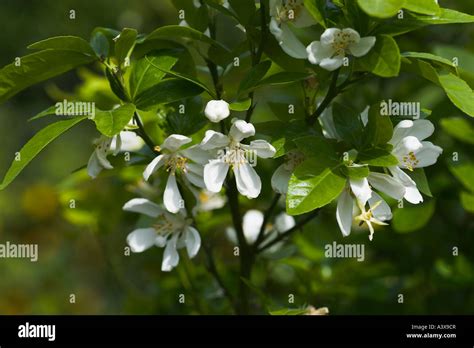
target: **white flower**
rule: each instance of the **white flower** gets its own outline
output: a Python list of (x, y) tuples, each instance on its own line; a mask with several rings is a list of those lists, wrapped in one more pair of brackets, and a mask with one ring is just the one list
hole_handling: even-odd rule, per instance
[(284, 52), (293, 57), (299, 59), (307, 59), (307, 53), (305, 47), (298, 39), (291, 29), (291, 24), (298, 28), (308, 27), (317, 24), (305, 7), (303, 0), (270, 0), (270, 11), (271, 21), (269, 27), (270, 31), (275, 37)]
[(350, 28), (341, 29), (335, 28), (328, 28), (322, 33), (320, 41), (314, 41), (306, 48), (309, 62), (313, 64), (318, 65), (323, 68), (330, 71), (336, 70), (341, 66), (346, 55), (350, 54), (356, 57), (364, 56), (375, 44), (376, 38), (372, 36), (361, 38), (358, 32)]
[(218, 193), (211, 192), (205, 189), (199, 190), (191, 189), (196, 199), (196, 204), (193, 210), (193, 215), (195, 215), (199, 212), (204, 212), (222, 208), (226, 204), (227, 200), (224, 196)]
[(212, 122), (216, 123), (222, 120), (227, 118), (230, 114), (229, 104), (223, 100), (212, 100), (207, 103), (207, 104), (204, 112), (207, 118)]
[(163, 197), (164, 205), (169, 212), (176, 213), (182, 208), (184, 208), (184, 202), (178, 188), (176, 177), (177, 173), (182, 174), (186, 180), (196, 186), (203, 188), (205, 187), (203, 179), (203, 164), (207, 162), (209, 158), (207, 153), (201, 150), (196, 146), (181, 150), (182, 146), (192, 141), (191, 138), (182, 135), (172, 134), (167, 138), (159, 148), (161, 154), (154, 159), (146, 168), (143, 174), (144, 179), (148, 180), (150, 176), (160, 168), (164, 166), (169, 175)]
[(415, 204), (422, 202), (423, 199), (413, 180), (401, 168), (412, 171), (416, 168), (421, 168), (432, 165), (436, 162), (439, 156), (442, 152), (442, 148), (431, 143), (432, 142), (422, 141), (434, 133), (434, 126), (429, 120), (404, 120), (397, 124), (394, 130), (392, 138), (389, 143), (393, 145), (392, 153), (399, 161), (398, 166), (388, 167), (394, 178), (404, 185), (406, 189), (404, 198), (409, 202)]
[(285, 159), (284, 163), (277, 168), (272, 176), (271, 180), (271, 184), (274, 191), (281, 194), (285, 194), (287, 193), (289, 181), (293, 172), (298, 165), (302, 163), (304, 159), (304, 154), (297, 150), (291, 150), (285, 155)]
[(174, 215), (169, 213), (156, 204), (146, 199), (140, 198), (136, 198), (129, 201), (123, 206), (123, 210), (140, 213), (156, 219), (152, 227), (146, 228), (140, 228), (133, 231), (127, 236), (127, 242), (130, 247), (132, 252), (139, 253), (144, 251), (154, 246), (165, 248), (163, 258), (161, 271), (170, 271), (178, 265), (179, 259), (178, 249), (185, 247), (190, 258), (196, 257), (201, 245), (201, 239), (197, 230), (191, 226), (191, 220), (186, 218), (183, 214), (178, 214)]
[(211, 130), (206, 131), (205, 136), (201, 143), (202, 150), (218, 150), (218, 158), (209, 161), (204, 168), (204, 182), (208, 190), (212, 192), (219, 192), (221, 189), (230, 167), (232, 168), (236, 180), (237, 188), (241, 194), (249, 198), (255, 198), (260, 194), (261, 188), (261, 182), (260, 178), (252, 166), (255, 165), (256, 156), (263, 158), (272, 158), (276, 152), (275, 148), (265, 140), (257, 140), (251, 141), (249, 145), (241, 144), (242, 140), (255, 134), (255, 129), (253, 125), (242, 120), (234, 120), (228, 136)]
[[(368, 179), (366, 178), (360, 179), (349, 179), (349, 183), (338, 198), (336, 216), (339, 227), (344, 237), (350, 234), (353, 219), (361, 224), (366, 223), (370, 231), (369, 238), (372, 241), (374, 232), (373, 224), (382, 225), (386, 225), (385, 221), (391, 220), (392, 216), (391, 210), (387, 203), (376, 192), (372, 191), (369, 185), (369, 180), (373, 182), (374, 178)], [(384, 192), (390, 195), (394, 194), (394, 190), (385, 190)], [(394, 195), (399, 196), (400, 190)], [(367, 202), (369, 206), (368, 211), (366, 208)], [(379, 174), (384, 175), (389, 176), (385, 174)]]
[(107, 158), (109, 154), (117, 155), (120, 151), (136, 151), (140, 150), (144, 143), (142, 139), (133, 132), (127, 131), (123, 131), (112, 137), (108, 137), (103, 135), (95, 141), (96, 147), (89, 159), (87, 167), (87, 171), (90, 177), (96, 178), (103, 169), (113, 169), (113, 167)]
[[(243, 223), (242, 227), (245, 238), (248, 244), (250, 245), (254, 244), (258, 237), (264, 218), (263, 213), (257, 210), (248, 210), (243, 217)], [(270, 241), (278, 236), (279, 233), (283, 233), (295, 226), (295, 221), (293, 217), (283, 212), (275, 218), (275, 224), (267, 226), (264, 232), (268, 236), (266, 241)], [(238, 244), (236, 232), (233, 227), (227, 227), (226, 232), (227, 236), (232, 243)]]

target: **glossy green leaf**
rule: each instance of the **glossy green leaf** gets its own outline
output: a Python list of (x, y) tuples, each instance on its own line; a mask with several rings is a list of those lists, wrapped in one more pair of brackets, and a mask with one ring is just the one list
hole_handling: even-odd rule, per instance
[(333, 103), (332, 107), (332, 111), (334, 123), (335, 128), (338, 135), (346, 142), (358, 148), (363, 144), (364, 138), (363, 136), (364, 128), (363, 124), (360, 118), (360, 114), (354, 110), (344, 105), (337, 103)]
[(52, 106), (51, 106), (34, 116), (28, 119), (28, 121), (32, 121), (43, 117), (56, 114), (56, 106), (54, 105)]
[(32, 44), (28, 46), (29, 49), (40, 50), (50, 49), (61, 50), (73, 51), (83, 53), (91, 56), (95, 56), (95, 53), (90, 44), (85, 40), (79, 37), (73, 36), (59, 36), (46, 39)]
[(362, 10), (372, 17), (384, 18), (388, 18), (393, 16), (397, 14), (404, 4), (404, 0), (357, 0), (358, 4)]
[(133, 101), (137, 96), (161, 81), (166, 74), (163, 70), (170, 70), (177, 62), (179, 58), (179, 51), (175, 50), (168, 50), (157, 50), (147, 54), (146, 56), (138, 60), (132, 67), (129, 81), (131, 97)]
[(244, 77), (239, 86), (239, 94), (243, 92), (256, 86), (262, 79), (266, 74), (270, 68), (272, 63), (268, 60), (264, 60), (266, 61), (261, 62), (250, 69), (246, 76)]
[(81, 117), (76, 117), (71, 119), (59, 121), (49, 125), (38, 132), (23, 146), (19, 153), (19, 160), (14, 160), (7, 172), (0, 186), (0, 190), (5, 189), (18, 175), (38, 153), (42, 151), (45, 147), (59, 136), (69, 129), (88, 117), (84, 116)]
[(450, 170), (457, 179), (469, 190), (474, 193), (474, 163), (470, 162), (466, 162), (461, 164), (449, 167)]
[(358, 162), (364, 164), (368, 164), (373, 166), (386, 167), (394, 166), (398, 164), (398, 159), (394, 156), (387, 150), (380, 148), (373, 148), (371, 149), (365, 150), (359, 153), (358, 158)]
[(186, 80), (174, 78), (170, 78), (161, 81), (161, 82), (148, 89), (136, 97), (134, 101), (138, 109), (147, 110), (154, 109), (158, 104), (168, 103), (195, 96), (201, 94), (204, 90), (203, 88)]
[(451, 68), (455, 68), (452, 61), (448, 59), (432, 54), (424, 52), (403, 52), (401, 55), (402, 57), (415, 58), (423, 59), (433, 61), (447, 66)]
[(406, 233), (415, 231), (420, 229), (424, 227), (429, 221), (433, 215), (435, 210), (435, 203), (434, 199), (429, 201), (426, 201), (417, 205), (411, 205), (405, 204), (405, 206), (394, 211), (393, 216), (392, 225), (394, 230), (400, 233)]
[(417, 168), (412, 171), (407, 171), (407, 174), (414, 180), (419, 191), (426, 195), (430, 197), (432, 197), (432, 195), (427, 178), (425, 172), (423, 168)]
[(103, 111), (101, 110), (96, 110), (95, 115), (93, 119), (96, 124), (98, 130), (103, 134), (109, 137), (111, 137), (117, 134), (124, 129), (131, 119), (136, 109), (134, 104), (125, 104), (116, 109)]
[(336, 198), (342, 191), (347, 180), (338, 172), (341, 164), (326, 157), (313, 157), (306, 160), (296, 168), (290, 179), (286, 202), (287, 212), (292, 215), (297, 215), (305, 213), (326, 205)]
[(456, 106), (462, 111), (468, 115), (474, 117), (474, 93), (470, 86), (463, 80), (457, 76), (451, 73), (444, 73), (439, 76), (439, 81), (446, 93), (451, 102)]
[(115, 46), (115, 56), (120, 64), (123, 64), (127, 58), (129, 58), (134, 48), (137, 36), (137, 30), (129, 28), (124, 28), (116, 41)]
[(37, 83), (61, 74), (81, 65), (87, 64), (95, 60), (96, 57), (70, 50), (66, 50), (46, 49), (20, 58), (20, 65), (16, 67), (15, 62), (4, 67), (0, 71), (0, 103), (4, 102), (22, 90)]
[(400, 52), (397, 43), (392, 37), (384, 35), (378, 35), (376, 38), (376, 42), (373, 48), (364, 56), (356, 60), (356, 70), (360, 70), (372, 72), (374, 74), (383, 77), (391, 77), (398, 76), (401, 62)]
[(404, 0), (403, 7), (405, 9), (415, 12), (428, 15), (436, 15), (440, 12), (440, 8), (437, 2), (437, 0)]
[(100, 31), (98, 31), (93, 34), (91, 39), (90, 44), (96, 54), (99, 58), (104, 59), (109, 55), (109, 51), (110, 47), (109, 41), (105, 35)]
[(316, 0), (304, 0), (304, 6), (316, 21), (318, 23), (323, 27), (325, 28), (327, 27), (323, 10), (322, 10), (325, 5), (324, 1)]
[(252, 102), (253, 101), (249, 98), (243, 100), (234, 102), (229, 104), (229, 109), (235, 111), (244, 111), (248, 110), (251, 106)]
[(374, 146), (383, 145), (389, 142), (392, 137), (393, 133), (393, 125), (391, 121), (389, 116), (381, 115), (380, 112), (381, 109), (380, 104), (375, 104), (370, 107), (368, 115), (368, 122), (365, 131), (366, 136), (364, 144), (370, 144)]

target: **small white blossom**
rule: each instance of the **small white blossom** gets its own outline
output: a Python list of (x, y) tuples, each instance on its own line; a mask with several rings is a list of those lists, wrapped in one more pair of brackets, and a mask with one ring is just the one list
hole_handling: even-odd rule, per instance
[(335, 28), (328, 28), (322, 33), (320, 41), (314, 41), (306, 48), (309, 62), (313, 64), (318, 65), (322, 68), (331, 71), (335, 70), (342, 66), (345, 57), (349, 54), (358, 57), (365, 56), (374, 45), (376, 40), (375, 36), (370, 36), (361, 38), (358, 32), (350, 28), (341, 29)]
[[(246, 242), (250, 245), (254, 244), (258, 237), (264, 218), (264, 216), (262, 212), (258, 210), (249, 210), (244, 214), (242, 227)], [(287, 231), (295, 226), (295, 221), (293, 217), (283, 212), (282, 211), (275, 219), (274, 225), (269, 224), (265, 229), (264, 234), (267, 235), (267, 242), (272, 240), (278, 236), (278, 234), (283, 233)], [(229, 240), (235, 244), (238, 244), (236, 232), (233, 227), (227, 227), (226, 233)]]
[(187, 219), (184, 213), (174, 214), (169, 213), (156, 204), (144, 198), (136, 198), (129, 201), (123, 206), (123, 210), (140, 213), (146, 215), (155, 219), (152, 227), (135, 229), (127, 237), (127, 242), (130, 247), (132, 252), (140, 253), (154, 246), (165, 248), (163, 258), (161, 271), (170, 271), (179, 264), (179, 255), (177, 249), (186, 247), (189, 258), (193, 258), (198, 252), (201, 245), (201, 239), (199, 233), (195, 228), (191, 226), (191, 219)]
[(291, 150), (285, 155), (285, 159), (284, 163), (277, 168), (272, 176), (271, 180), (271, 184), (274, 191), (281, 194), (285, 194), (287, 193), (289, 181), (293, 172), (298, 165), (302, 163), (304, 159), (304, 154), (297, 150)]
[(142, 139), (133, 132), (129, 131), (123, 131), (112, 137), (108, 137), (103, 135), (95, 141), (96, 147), (89, 159), (87, 167), (87, 171), (90, 177), (95, 178), (98, 176), (103, 169), (113, 169), (113, 167), (107, 158), (108, 154), (113, 154), (115, 157), (120, 151), (129, 152), (127, 151), (134, 152), (140, 150), (144, 143)]
[(297, 59), (306, 59), (307, 55), (305, 47), (298, 39), (291, 29), (291, 25), (300, 28), (305, 28), (317, 24), (305, 7), (303, 0), (270, 0), (270, 11), (271, 21), (269, 27), (270, 31), (274, 36), (285, 53)]
[(212, 122), (216, 123), (221, 121), (222, 120), (227, 118), (230, 114), (229, 104), (226, 101), (222, 100), (210, 100), (206, 105), (205, 110), (204, 112), (206, 117)]
[(393, 145), (392, 153), (399, 161), (398, 166), (388, 167), (394, 178), (398, 180), (406, 189), (404, 197), (408, 202), (415, 204), (419, 203), (423, 201), (422, 195), (417, 188), (416, 183), (401, 169), (408, 169), (410, 172), (417, 168), (423, 168), (434, 164), (442, 152), (442, 148), (424, 140), (434, 133), (434, 126), (429, 120), (404, 120), (398, 123), (394, 130), (392, 138), (389, 143)]
[(257, 140), (251, 141), (249, 145), (242, 144), (241, 141), (246, 138), (255, 135), (255, 129), (253, 125), (242, 120), (234, 120), (228, 136), (221, 133), (210, 130), (207, 131), (204, 138), (201, 143), (202, 150), (218, 150), (218, 158), (209, 161), (204, 168), (204, 182), (208, 190), (212, 192), (219, 192), (221, 189), (230, 167), (232, 169), (236, 180), (237, 188), (241, 194), (249, 198), (255, 198), (260, 194), (261, 188), (261, 180), (249, 160), (253, 155), (253, 161), (255, 161), (257, 156), (263, 158), (272, 158), (276, 152), (275, 148), (265, 140)]
[(150, 176), (163, 166), (168, 174), (168, 178), (163, 198), (164, 205), (169, 212), (173, 213), (177, 213), (180, 209), (184, 208), (184, 202), (179, 190), (176, 178), (176, 174), (182, 174), (187, 181), (198, 187), (204, 188), (203, 173), (203, 164), (207, 162), (209, 158), (208, 154), (196, 146), (185, 149), (181, 149), (182, 146), (192, 141), (191, 138), (177, 134), (172, 134), (167, 138), (159, 148), (161, 154), (154, 159), (146, 168), (143, 174), (144, 179), (148, 180)]

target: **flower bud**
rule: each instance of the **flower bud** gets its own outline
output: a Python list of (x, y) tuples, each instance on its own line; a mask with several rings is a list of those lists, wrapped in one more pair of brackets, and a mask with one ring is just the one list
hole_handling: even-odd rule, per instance
[(216, 123), (226, 118), (230, 115), (229, 105), (226, 101), (222, 100), (212, 100), (207, 103), (207, 104), (204, 112), (206, 116), (211, 122), (215, 122)]

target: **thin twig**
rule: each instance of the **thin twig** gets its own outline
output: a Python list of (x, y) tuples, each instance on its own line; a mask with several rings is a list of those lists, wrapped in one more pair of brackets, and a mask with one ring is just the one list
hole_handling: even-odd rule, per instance
[(156, 147), (153, 141), (148, 135), (146, 132), (143, 124), (140, 117), (137, 112), (135, 112), (133, 117), (140, 131), (139, 134), (143, 139), (149, 148), (154, 152), (157, 152)]
[(257, 250), (264, 237), (266, 227), (268, 223), (269, 219), (270, 219), (277, 204), (282, 194), (276, 193), (270, 205), (266, 211), (264, 215), (264, 219), (257, 238), (254, 244), (253, 245), (255, 250)]

